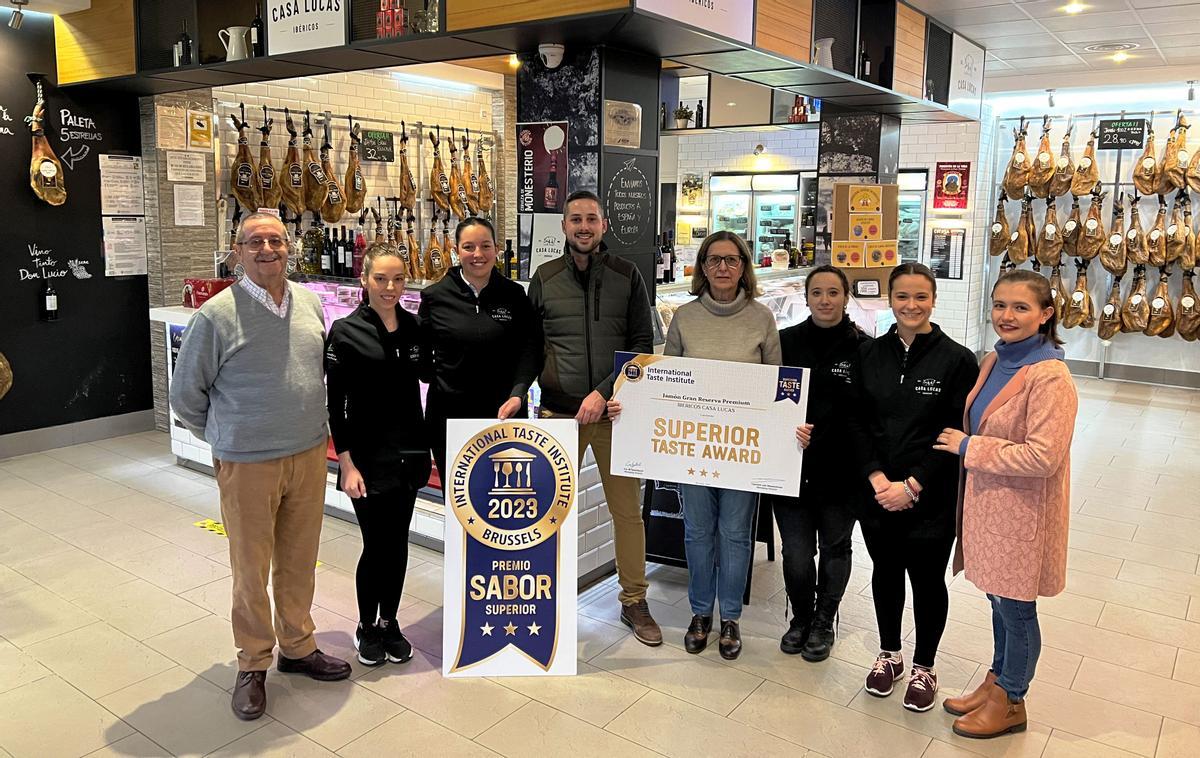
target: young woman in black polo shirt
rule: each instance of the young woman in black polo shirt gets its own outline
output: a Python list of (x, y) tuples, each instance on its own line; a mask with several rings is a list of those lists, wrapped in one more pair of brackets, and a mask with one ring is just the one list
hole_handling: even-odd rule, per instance
[(930, 319), (936, 300), (936, 279), (926, 265), (907, 263), (895, 268), (889, 278), (889, 301), (897, 321), (888, 333), (860, 347), (857, 413), (852, 416), (862, 487), (859, 518), (866, 546), (873, 563), (872, 586), (881, 650), (864, 685), (869, 694), (885, 698), (905, 673), (900, 639), (906, 574), (912, 587), (916, 637), (913, 664), (903, 704), (909, 710), (923, 712), (933, 707), (937, 691), (934, 661), (947, 618), (948, 598), (945, 576), (955, 537), (955, 521), (959, 469), (957, 456), (933, 449), (939, 435), (946, 428), (962, 429), (966, 398), (976, 381), (979, 366), (972, 352), (943, 333)]
[(486, 218), (466, 218), (457, 225), (455, 236), (460, 264), (451, 268), (443, 278), (422, 292), (419, 315), (426, 360), (422, 378), (429, 383), (426, 407), (432, 453), (444, 481), (447, 418), (508, 418), (522, 414), (527, 390), (541, 367), (542, 338), (529, 300), (522, 285), (501, 275), (495, 267), (497, 248), (494, 228)]
[(845, 419), (853, 405), (853, 379), (860, 345), (870, 340), (848, 317), (849, 283), (843, 271), (826, 264), (811, 271), (804, 282), (810, 318), (779, 333), (784, 365), (810, 368), (807, 422), (797, 435), (804, 451), (799, 498), (773, 496), (773, 508), (781, 539), (785, 588), (793, 613), (788, 631), (782, 637), (780, 647), (785, 654), (798, 654), (813, 662), (828, 658), (835, 639), (834, 621), (851, 572), (851, 538), (854, 521), (853, 494), (846, 484), (856, 476)]
[(411, 658), (412, 650), (397, 624), (396, 615), (403, 589), (408, 557), (408, 534), (417, 491), (428, 479), (430, 467), (426, 429), (422, 414), (419, 381), (421, 349), (418, 321), (398, 304), (405, 287), (405, 265), (395, 248), (375, 243), (365, 253), (361, 280), (366, 300), (350, 315), (331, 324), (325, 355), (330, 429), (340, 465), (339, 488), (350, 496), (363, 538), (363, 551), (356, 570), (356, 588), (360, 619), (355, 641), (360, 662), (373, 666), (388, 661), (403, 663)]

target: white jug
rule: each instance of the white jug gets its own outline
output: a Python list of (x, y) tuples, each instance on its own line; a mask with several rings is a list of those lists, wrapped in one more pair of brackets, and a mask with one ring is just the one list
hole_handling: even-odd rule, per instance
[(835, 38), (828, 37), (815, 40), (813, 44), (814, 48), (813, 55), (816, 65), (832, 69), (833, 67), (832, 48)]
[(218, 34), (226, 51), (226, 61), (235, 61), (249, 58), (250, 56), (247, 38), (250, 28), (246, 26), (232, 26), (227, 29), (218, 30)]

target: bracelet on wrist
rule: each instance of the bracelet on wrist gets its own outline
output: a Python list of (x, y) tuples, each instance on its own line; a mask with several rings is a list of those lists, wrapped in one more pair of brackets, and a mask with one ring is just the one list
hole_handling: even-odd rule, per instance
[(903, 489), (906, 495), (911, 501), (915, 503), (919, 501), (919, 496), (910, 486), (906, 479), (902, 484)]

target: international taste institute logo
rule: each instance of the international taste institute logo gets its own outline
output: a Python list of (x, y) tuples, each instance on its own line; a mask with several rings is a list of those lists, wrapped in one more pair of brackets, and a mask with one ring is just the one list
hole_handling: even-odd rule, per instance
[(491, 426), (473, 436), (450, 463), (449, 502), (464, 532), (464, 575), (469, 578), (463, 601), (463, 626), (452, 672), (486, 661), (510, 644), (544, 670), (552, 666), (557, 644), (557, 582), (560, 549), (558, 532), (570, 512), (576, 485), (575, 471), (562, 444), (539, 428), (524, 422), (503, 422)]

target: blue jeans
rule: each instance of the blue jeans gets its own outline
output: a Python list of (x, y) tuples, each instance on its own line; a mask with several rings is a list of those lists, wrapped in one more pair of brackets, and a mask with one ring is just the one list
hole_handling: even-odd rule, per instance
[(988, 594), (993, 609), (994, 657), (991, 669), (998, 677), (997, 683), (1009, 696), (1011, 700), (1018, 701), (1024, 698), (1034, 675), (1041, 648), (1041, 638), (1035, 601), (1025, 601), (1006, 598)]
[(705, 486), (682, 484), (685, 537), (685, 552), (689, 573), (689, 601), (694, 615), (711, 616), (718, 596), (722, 620), (739, 620), (742, 608), (742, 598), (745, 590), (753, 552), (751, 533), (758, 495), (754, 493)]

